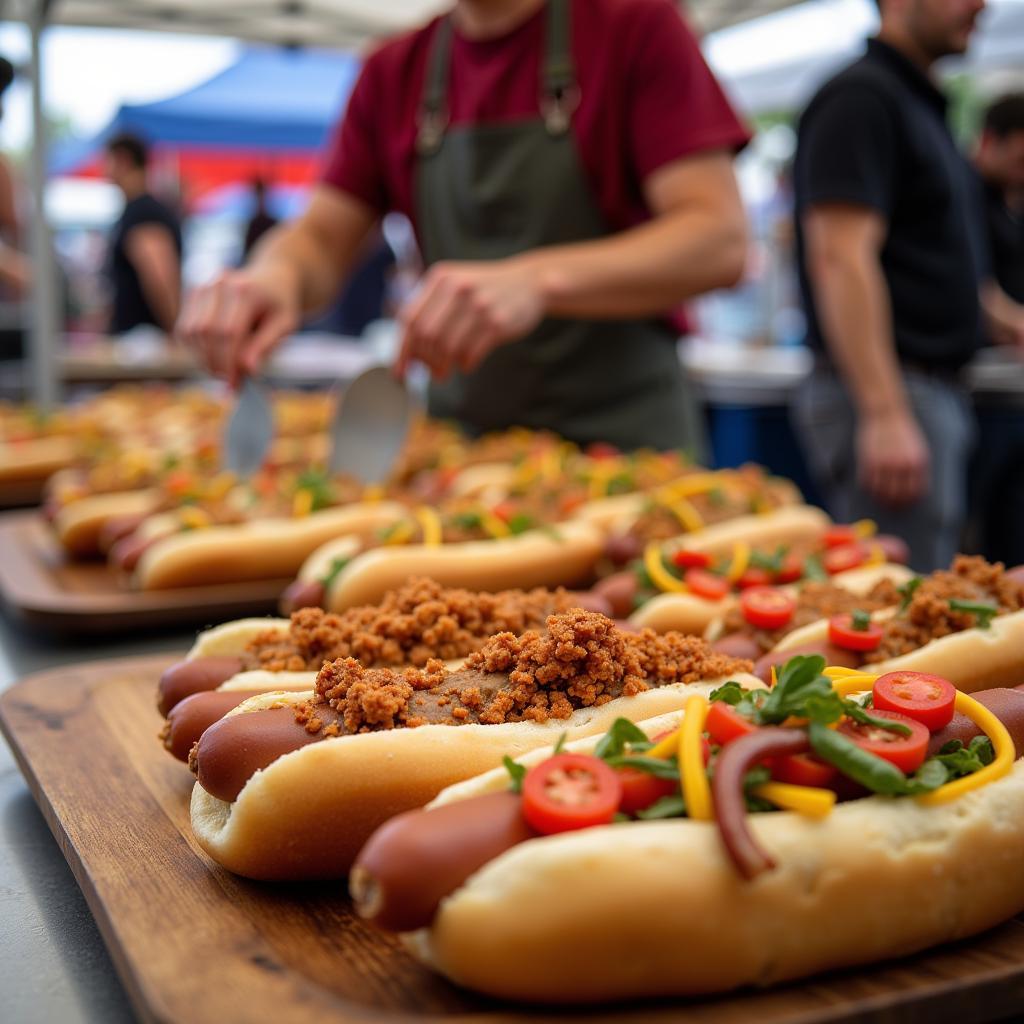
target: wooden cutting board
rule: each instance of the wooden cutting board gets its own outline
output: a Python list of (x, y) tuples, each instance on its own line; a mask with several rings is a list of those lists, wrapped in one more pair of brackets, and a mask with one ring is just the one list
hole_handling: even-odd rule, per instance
[[(35, 797), (84, 892), (134, 1006), (143, 1020), (218, 1024), (235, 1021), (302, 1024), (387, 1018), (513, 1024), (541, 1019), (581, 1020), (581, 1014), (522, 1009), (466, 994), (422, 968), (392, 938), (373, 931), (352, 914), (340, 883), (281, 886), (244, 881), (216, 868), (192, 841), (188, 820), (189, 772), (163, 751), (156, 738), (161, 722), (153, 704), (157, 676), (174, 658), (149, 658), (93, 663), (32, 676), (0, 696), (0, 724)], [(804, 984), (720, 999), (602, 1008), (585, 1019), (620, 1023), (683, 1020), (700, 1024), (804, 1024), (817, 1021), (868, 1024), (964, 1024), (1024, 1013), (1024, 921), (1018, 919), (975, 940), (888, 965), (830, 975)]]
[(18, 617), (36, 626), (66, 632), (98, 634), (129, 629), (211, 624), (235, 618), (276, 612), (278, 599), (290, 580), (277, 580), (177, 588), (170, 590), (140, 592), (126, 588), (104, 562), (75, 562), (67, 559), (57, 539), (37, 512), (12, 512), (0, 516), (0, 595), (8, 608)]

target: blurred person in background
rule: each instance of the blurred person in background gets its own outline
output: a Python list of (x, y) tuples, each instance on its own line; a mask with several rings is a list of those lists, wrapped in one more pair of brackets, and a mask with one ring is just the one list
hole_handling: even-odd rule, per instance
[[(28, 289), (31, 279), (31, 266), (28, 258), (20, 249), (22, 239), (18, 211), (18, 204), (14, 173), (6, 156), (0, 155), (0, 282), (4, 286), (0, 291), (0, 295), (10, 299), (20, 299)], [(3, 95), (13, 82), (15, 75), (14, 67), (7, 59), (0, 57), (0, 119), (3, 115)]]
[(983, 183), (990, 248), (992, 275), (1005, 294), (1017, 303), (1024, 303), (1024, 93), (1016, 93), (1000, 98), (991, 104), (985, 114), (981, 133), (974, 155), (974, 162)]
[(109, 327), (111, 335), (119, 335), (143, 325), (152, 325), (167, 333), (171, 332), (178, 316), (180, 303), (182, 238), (179, 218), (170, 208), (149, 192), (147, 176), (148, 152), (146, 143), (134, 134), (122, 133), (108, 139), (105, 149), (106, 176), (123, 192), (125, 200), (123, 212), (111, 231), (107, 268), (110, 281), (112, 306)]
[(264, 237), (247, 268), (225, 274), (190, 297), (178, 328), (214, 369), (234, 382), (255, 370), (274, 346), (335, 294), (374, 225), (391, 210), (411, 218), (427, 270), (418, 293), (403, 307), (397, 373), (417, 359), (432, 372), (428, 409), (476, 432), (516, 425), (550, 429), (578, 442), (607, 441), (622, 447), (701, 448), (702, 427), (665, 315), (684, 299), (737, 282), (744, 266), (746, 225), (731, 160), (748, 138), (703, 58), (696, 40), (671, 0), (458, 0), (447, 14), (380, 47), (368, 58), (328, 151), (325, 173), (303, 218)]
[(243, 259), (247, 259), (259, 239), (278, 223), (277, 218), (270, 214), (267, 205), (268, 186), (262, 178), (257, 178), (252, 181), (251, 190), (253, 212), (246, 226), (243, 242)]
[(979, 347), (983, 314), (1000, 340), (1022, 343), (1024, 322), (1017, 307), (987, 279), (984, 226), (973, 173), (949, 134), (946, 99), (932, 73), (938, 58), (964, 52), (985, 0), (880, 0), (881, 29), (868, 43), (866, 54), (823, 86), (801, 118), (795, 169), (796, 224), (801, 285), (816, 367), (796, 396), (793, 414), (809, 462), (833, 514), (840, 522), (872, 517), (882, 532), (900, 534), (910, 545), (912, 565), (923, 571), (947, 564), (958, 548), (966, 517), (967, 466), (975, 432), (973, 412), (959, 373)]

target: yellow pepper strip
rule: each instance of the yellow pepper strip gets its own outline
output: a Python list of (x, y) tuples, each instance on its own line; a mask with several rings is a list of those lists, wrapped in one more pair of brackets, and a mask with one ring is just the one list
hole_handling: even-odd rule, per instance
[(836, 794), (830, 790), (814, 787), (801, 786), (771, 781), (754, 788), (753, 793), (757, 796), (785, 809), (794, 811), (808, 817), (819, 818), (827, 816), (831, 811), (836, 801)]
[(986, 707), (968, 694), (958, 691), (955, 704), (956, 711), (971, 719), (991, 740), (995, 753), (993, 762), (972, 774), (948, 783), (929, 793), (916, 798), (921, 805), (929, 806), (944, 803), (1005, 776), (1011, 771), (1016, 757), (1015, 747), (1011, 736), (1004, 724)]
[(541, 474), (544, 480), (549, 483), (557, 483), (561, 477), (561, 471), (562, 467), (560, 453), (556, 448), (552, 447), (545, 451), (541, 463)]
[(674, 498), (682, 498), (704, 493), (714, 489), (722, 484), (723, 478), (716, 472), (686, 474), (673, 482), (667, 484), (661, 489), (668, 501)]
[(887, 560), (884, 550), (880, 544), (874, 543), (867, 545), (868, 551), (868, 556), (864, 564), (868, 566), (874, 566), (884, 564)]
[(701, 740), (709, 703), (701, 695), (692, 695), (685, 704), (685, 716), (680, 730), (679, 751), (679, 767), (681, 787), (688, 815), (693, 820), (710, 821), (714, 818), (711, 792), (704, 763)]
[(509, 536), (511, 532), (508, 524), (490, 510), (483, 510), (480, 514), (480, 522), (483, 529), (491, 536), (495, 538), (500, 538)]
[(770, 687), (774, 689), (778, 682), (777, 668), (775, 664), (770, 665)]
[(662, 560), (661, 547), (658, 542), (650, 542), (645, 549), (643, 563), (648, 575), (654, 584), (662, 591), (680, 593), (685, 593), (688, 589), (684, 582), (676, 578), (666, 569)]
[(382, 501), (385, 495), (384, 488), (378, 484), (372, 484), (365, 487), (362, 496), (362, 501), (369, 503), (376, 503)]
[(853, 530), (858, 539), (867, 539), (875, 535), (877, 531), (877, 524), (874, 520), (868, 519), (862, 519), (853, 524)]
[(206, 489), (207, 497), (213, 500), (218, 500), (226, 496), (230, 490), (234, 487), (237, 481), (233, 473), (227, 472), (222, 472), (215, 476)]
[(427, 506), (416, 507), (414, 514), (420, 525), (423, 533), (423, 543), (427, 546), (439, 546), (442, 542), (442, 528), (440, 518), (435, 510)]
[(864, 674), (858, 669), (850, 668), (843, 666), (828, 666), (823, 671), (823, 675), (833, 681), (850, 676)]
[(183, 526), (189, 529), (201, 529), (210, 525), (211, 521), (207, 513), (201, 509), (196, 507), (186, 506), (180, 510), (180, 521)]
[(657, 744), (644, 754), (645, 757), (660, 758), (665, 759), (677, 753), (680, 743), (681, 729), (677, 728), (661, 739)]
[[(588, 482), (588, 497), (593, 500), (607, 496), (610, 482), (617, 472), (616, 460), (606, 459), (595, 464), (590, 474)], [(613, 463), (611, 466), (606, 463)]]
[(749, 566), (751, 551), (750, 545), (747, 542), (739, 541), (734, 544), (733, 556), (728, 570), (726, 575), (729, 581), (734, 583), (740, 578)]
[(411, 520), (403, 520), (396, 524), (394, 528), (388, 532), (387, 537), (383, 544), (389, 546), (394, 546), (407, 543), (412, 537), (414, 528)]
[(877, 674), (858, 673), (854, 675), (849, 675), (840, 680), (833, 680), (833, 690), (841, 696), (846, 696), (852, 693), (870, 690), (878, 678)]
[(307, 488), (303, 488), (296, 492), (293, 499), (292, 514), (296, 517), (303, 517), (309, 515), (312, 510), (314, 499), (313, 492)]

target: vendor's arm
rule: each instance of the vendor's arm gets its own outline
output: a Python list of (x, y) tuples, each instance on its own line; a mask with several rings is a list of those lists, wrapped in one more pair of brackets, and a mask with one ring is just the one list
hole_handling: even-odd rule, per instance
[(173, 329), (179, 312), (180, 296), (180, 259), (171, 233), (166, 226), (156, 223), (143, 223), (131, 228), (125, 237), (124, 244), (127, 258), (137, 273), (141, 289), (161, 328), (169, 332)]
[(377, 216), (369, 206), (343, 191), (323, 184), (315, 189), (307, 210), (297, 221), (272, 229), (261, 240), (246, 268), (225, 272), (189, 297), (178, 325), (178, 334), (201, 352), (209, 368), (236, 385), (240, 377), (254, 372), (271, 349), (300, 325), (303, 314), (326, 306), (336, 294), (341, 281), (345, 278)]
[(861, 485), (880, 500), (896, 505), (915, 501), (927, 491), (929, 456), (927, 445), (907, 399), (893, 339), (889, 290), (879, 259), (887, 228), (885, 218), (872, 208), (843, 204), (817, 204), (804, 213), (803, 221), (807, 251), (807, 265), (813, 287), (817, 312), (830, 352), (857, 410), (856, 448)]
[(1024, 306), (1017, 302), (1006, 293), (995, 280), (989, 280), (983, 284), (979, 294), (989, 336), (998, 344), (1013, 346), (1024, 354)]
[(688, 297), (735, 284), (743, 270), (746, 240), (745, 219), (729, 152), (714, 150), (671, 162), (655, 171), (645, 183), (645, 195), (653, 219), (636, 228), (593, 241), (541, 249), (497, 262), (441, 262), (429, 270), (420, 293), (401, 314), (404, 330), (399, 370), (413, 357), (427, 364), (435, 375), (443, 376), (455, 367), (472, 370), (492, 348), (527, 334), (546, 316), (590, 318), (634, 318), (662, 314)]

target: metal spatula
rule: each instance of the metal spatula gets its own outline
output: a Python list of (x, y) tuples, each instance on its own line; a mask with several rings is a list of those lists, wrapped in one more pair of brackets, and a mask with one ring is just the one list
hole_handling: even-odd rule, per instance
[(274, 434), (272, 405), (266, 388), (249, 376), (244, 382), (239, 392), (235, 407), (226, 426), (223, 445), (223, 464), (226, 469), (243, 479), (247, 478), (257, 471), (262, 464)]
[(348, 473), (365, 483), (380, 483), (388, 477), (407, 435), (414, 406), (413, 400), (402, 384), (384, 367), (374, 367), (355, 378), (341, 396), (338, 407), (330, 427), (331, 450), (328, 466), (331, 474)]

